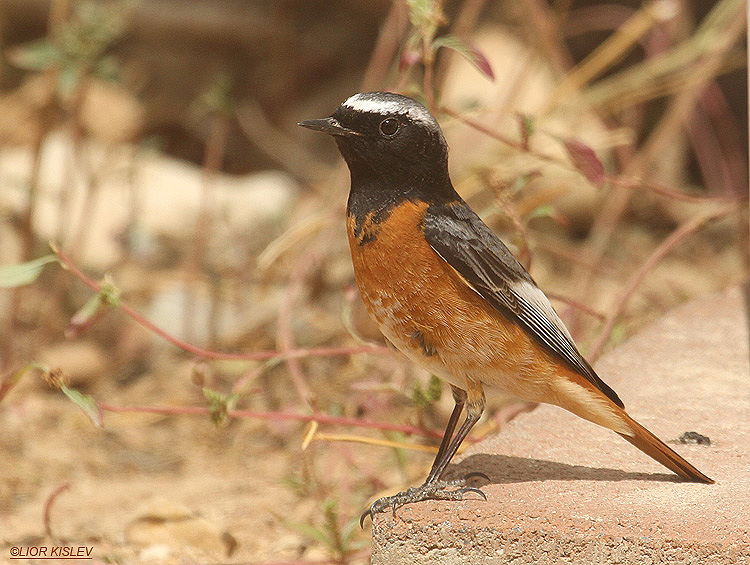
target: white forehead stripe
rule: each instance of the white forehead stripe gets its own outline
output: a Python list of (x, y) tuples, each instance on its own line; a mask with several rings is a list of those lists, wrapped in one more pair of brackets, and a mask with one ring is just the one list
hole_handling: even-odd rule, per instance
[(360, 93), (352, 96), (345, 101), (342, 105), (356, 111), (381, 114), (399, 114), (408, 116), (412, 121), (421, 123), (426, 126), (430, 126), (435, 127), (436, 123), (430, 112), (420, 105), (406, 105), (397, 100), (389, 99), (377, 99)]

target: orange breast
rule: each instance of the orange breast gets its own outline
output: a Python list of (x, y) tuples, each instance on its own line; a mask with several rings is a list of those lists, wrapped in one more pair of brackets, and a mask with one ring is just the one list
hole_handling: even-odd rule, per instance
[(516, 388), (511, 381), (518, 381), (520, 373), (529, 374), (534, 382), (538, 379), (531, 365), (535, 365), (539, 355), (539, 348), (519, 326), (510, 322), (469, 287), (456, 271), (440, 258), (424, 239), (421, 224), (428, 205), (423, 202), (406, 202), (394, 208), (389, 217), (378, 224), (366, 220), (355, 237), (355, 218), (348, 217), (348, 233), (356, 279), (365, 306), (384, 334), (398, 349), (426, 369), (459, 387), (465, 388), (466, 379), (476, 380), (510, 389)]
[(422, 235), (422, 221), (428, 205), (423, 202), (407, 202), (396, 207), (386, 219), (376, 224), (369, 217), (355, 234), (355, 219), (349, 216), (347, 224), (355, 275), (364, 304), (384, 335), (404, 354), (425, 369), (464, 390), (471, 390), (473, 383), (481, 383), (499, 388), (526, 400), (556, 404), (590, 420), (620, 432), (624, 430), (619, 409), (600, 391), (584, 377), (572, 371), (515, 323), (494, 308), (470, 287), (462, 277), (429, 246)]

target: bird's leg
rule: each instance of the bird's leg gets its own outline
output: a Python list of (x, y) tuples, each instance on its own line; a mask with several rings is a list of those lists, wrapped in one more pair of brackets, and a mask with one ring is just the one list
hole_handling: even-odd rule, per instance
[(464, 390), (451, 385), (451, 389), (455, 404), (447, 424), (431, 469), (430, 474), (436, 469), (443, 458), (447, 450), (450, 443), (467, 399), (467, 394)]
[[(361, 517), (360, 524), (363, 524), (365, 518), (391, 508), (394, 514), (397, 508), (406, 504), (428, 500), (462, 500), (466, 494), (472, 492), (476, 493), (486, 500), (486, 496), (480, 489), (466, 486), (465, 480), (444, 481), (439, 480), (463, 441), (482, 414), (485, 400), (481, 383), (470, 382), (468, 393), (452, 386), (455, 403), (455, 407), (451, 415), (431, 470), (425, 482), (420, 487), (412, 487), (395, 495), (378, 499), (371, 506)], [(452, 434), (465, 404), (467, 408), (467, 417), (453, 438)]]
[(452, 429), (446, 429), (446, 433), (442, 441), (448, 444), (441, 454), (441, 449), (439, 449), (431, 470), (425, 482), (425, 485), (434, 483), (439, 481), (447, 466), (454, 456), (463, 441), (475, 424), (480, 419), (484, 409), (485, 398), (480, 383), (475, 383), (479, 390), (479, 394), (472, 395), (470, 390), (468, 395), (462, 391), (464, 398), (468, 398), (467, 405), (467, 414), (465, 420), (454, 437), (448, 442), (446, 442), (446, 438), (450, 439), (449, 431), (452, 435)]

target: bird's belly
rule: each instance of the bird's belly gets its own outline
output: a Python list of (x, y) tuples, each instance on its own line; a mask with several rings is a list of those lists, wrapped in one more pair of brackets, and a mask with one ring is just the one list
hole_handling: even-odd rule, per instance
[(455, 271), (437, 255), (420, 234), (418, 203), (408, 203), (396, 209), (386, 221), (387, 225), (375, 230), (376, 236), (362, 245), (355, 236), (352, 218), (349, 227), (349, 237), (356, 280), (364, 305), (386, 338), (397, 348), (420, 366), (456, 386), (466, 389), (468, 379), (500, 388), (527, 400), (540, 400), (548, 396), (548, 385), (552, 376), (545, 352), (518, 325), (511, 322), (473, 291)]

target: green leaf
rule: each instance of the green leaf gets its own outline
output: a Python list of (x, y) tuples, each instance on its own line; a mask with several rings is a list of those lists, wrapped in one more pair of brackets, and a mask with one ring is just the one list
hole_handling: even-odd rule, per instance
[(101, 411), (99, 407), (91, 396), (70, 388), (66, 385), (62, 384), (59, 389), (75, 404), (79, 407), (95, 426), (99, 427), (103, 427), (103, 420)]
[(0, 288), (13, 288), (30, 284), (37, 280), (45, 264), (59, 261), (55, 255), (46, 255), (46, 256), (24, 263), (4, 266), (0, 267)]
[(234, 84), (232, 77), (226, 73), (219, 73), (214, 78), (207, 89), (200, 97), (200, 101), (210, 113), (230, 114), (232, 110), (232, 91)]
[(71, 319), (70, 325), (75, 326), (83, 325), (90, 321), (100, 310), (102, 303), (101, 295), (97, 294), (89, 298), (89, 300), (75, 313)]
[(66, 64), (59, 70), (57, 85), (57, 93), (60, 98), (64, 100), (68, 99), (75, 90), (83, 78), (84, 73), (82, 68), (75, 64)]
[(112, 82), (121, 80), (121, 67), (117, 58), (110, 55), (105, 55), (95, 62), (93, 72), (98, 78)]
[(513, 183), (508, 189), (509, 194), (514, 195), (518, 194), (527, 187), (530, 183), (542, 174), (538, 171), (531, 171), (516, 178)]
[(53, 44), (45, 39), (32, 41), (7, 51), (7, 56), (12, 65), (24, 70), (35, 71), (42, 71), (57, 65), (61, 59), (61, 54), (58, 48)]
[(204, 396), (207, 400), (209, 404), (208, 408), (212, 422), (218, 426), (224, 425), (226, 423), (229, 411), (233, 410), (239, 399), (239, 393), (226, 394), (204, 387), (203, 390)]
[(18, 384), (24, 375), (33, 370), (37, 370), (46, 373), (50, 371), (48, 366), (36, 362), (32, 362), (23, 367), (0, 382), (0, 402), (9, 393), (12, 388)]
[(413, 386), (411, 397), (413, 403), (419, 410), (423, 410), (428, 407), (430, 403), (429, 403), (422, 385), (420, 381), (416, 381)]
[(433, 0), (407, 0), (407, 4), (409, 9), (409, 14), (410, 20), (413, 26), (419, 28), (423, 28), (434, 24)]
[(527, 219), (531, 219), (545, 217), (554, 217), (555, 213), (554, 207), (550, 204), (546, 204), (540, 206), (536, 208), (528, 214)]
[(431, 374), (427, 385), (425, 386), (419, 381), (415, 382), (412, 393), (412, 400), (417, 407), (422, 411), (439, 400), (442, 394), (442, 381), (434, 375)]
[(439, 48), (444, 47), (455, 51), (465, 59), (489, 79), (494, 82), (495, 76), (488, 59), (483, 53), (476, 48), (467, 44), (457, 37), (450, 35), (444, 35), (434, 40), (432, 44), (433, 51), (437, 51)]
[(114, 284), (109, 276), (105, 275), (99, 295), (102, 302), (108, 306), (117, 307), (120, 305), (121, 297), (121, 290), (116, 286)]
[(289, 527), (301, 534), (326, 546), (330, 546), (330, 541), (323, 529), (311, 525), (298, 523), (289, 523)]
[(523, 145), (526, 150), (528, 150), (531, 136), (534, 134), (535, 128), (535, 119), (533, 115), (518, 112), (517, 117), (522, 139)]
[(437, 377), (435, 375), (431, 374), (425, 393), (428, 400), (432, 403), (439, 401), (442, 395), (443, 387), (442, 381)]

